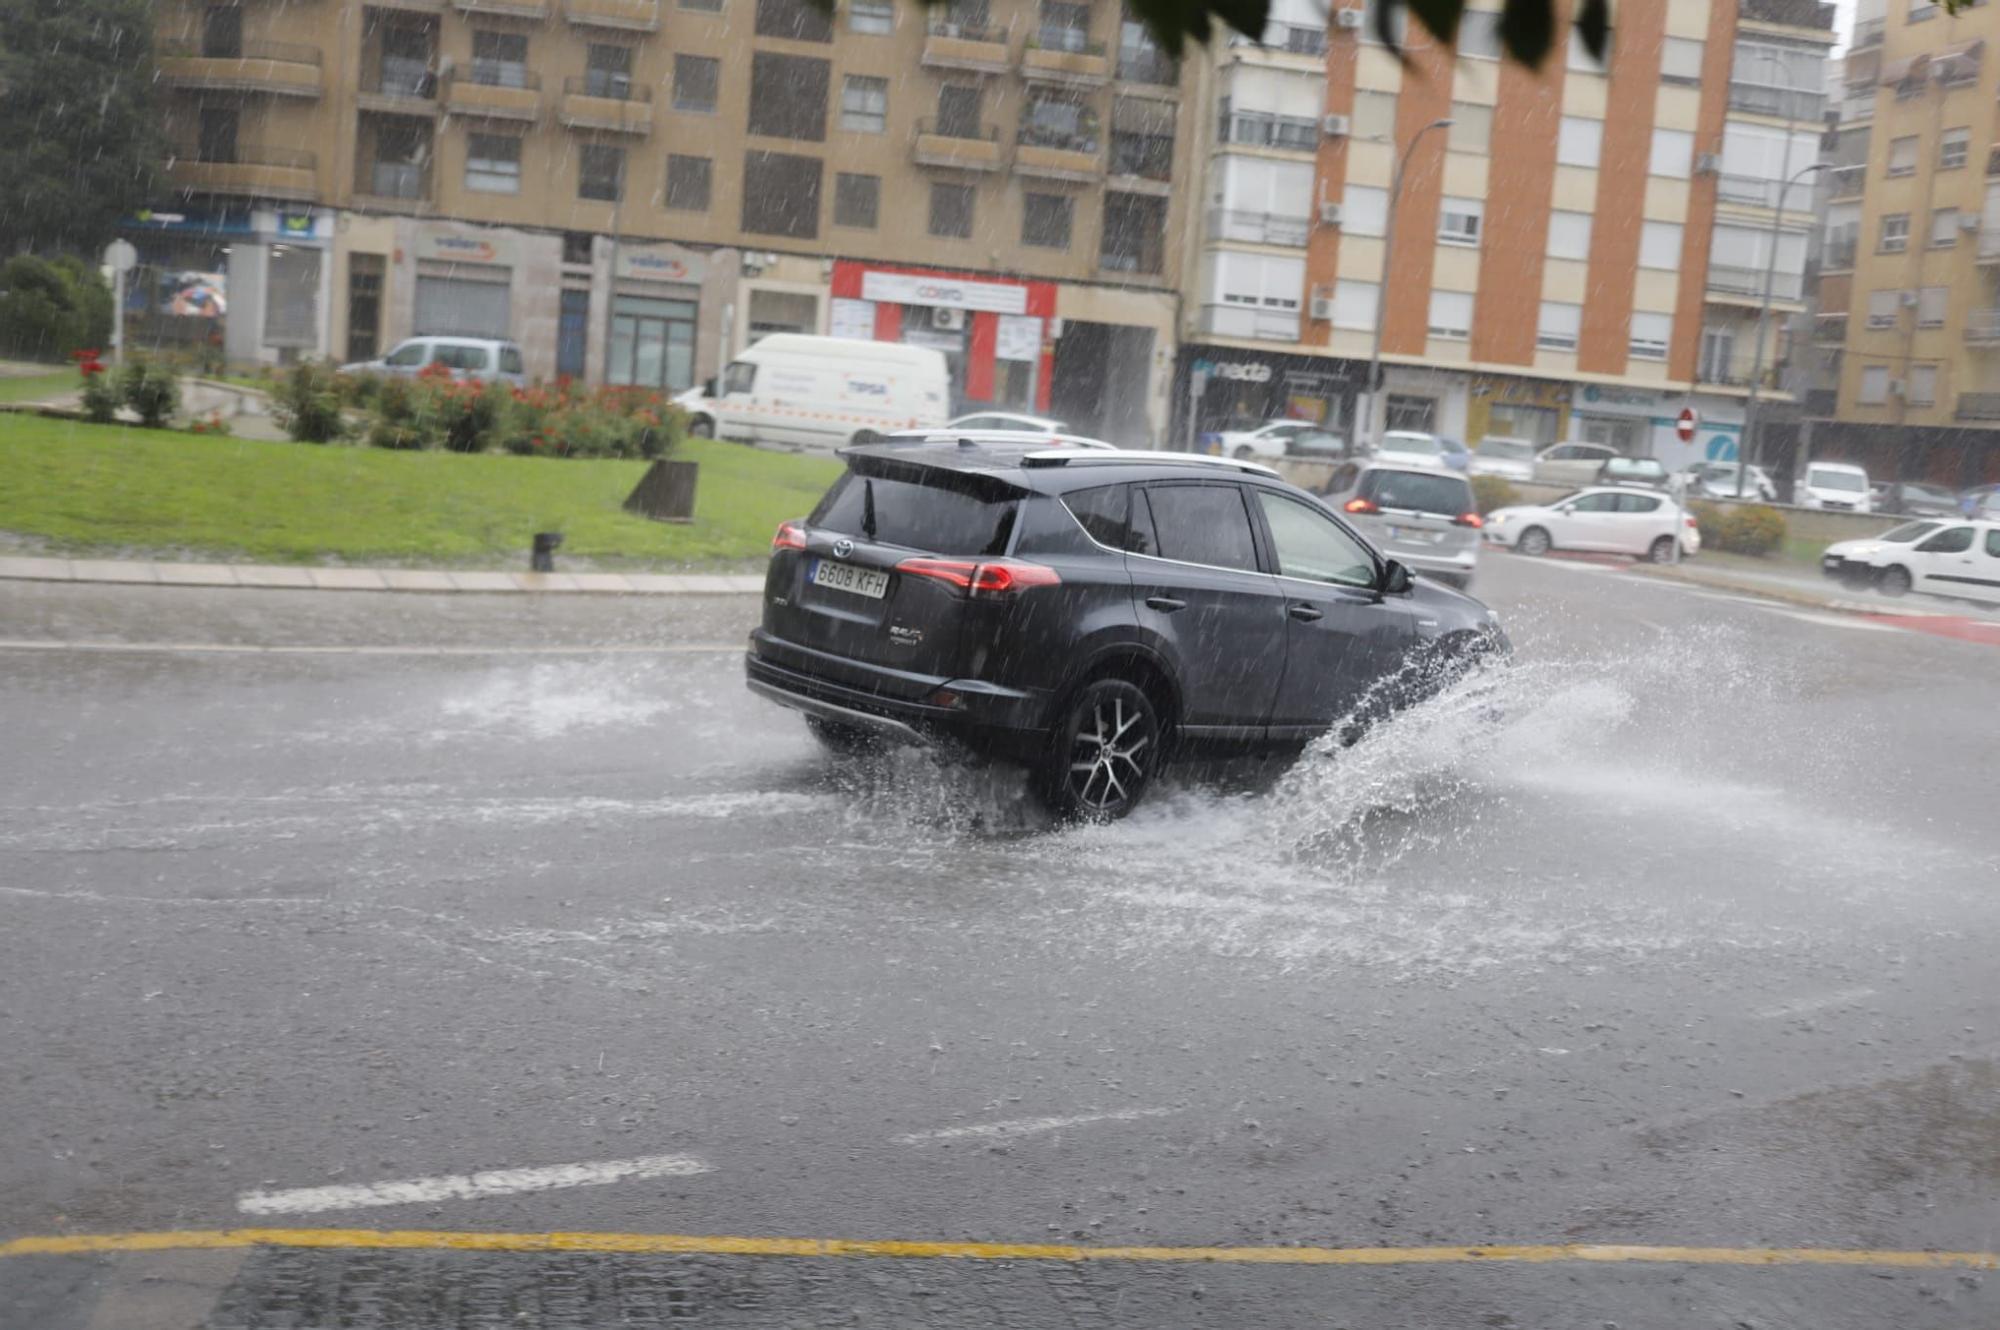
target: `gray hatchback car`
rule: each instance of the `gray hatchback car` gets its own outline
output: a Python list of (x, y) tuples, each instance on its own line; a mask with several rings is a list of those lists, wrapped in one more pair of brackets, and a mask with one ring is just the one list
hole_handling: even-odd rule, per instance
[(1375, 545), (1413, 570), (1462, 589), (1469, 585), (1475, 572), (1483, 523), (1469, 480), (1460, 473), (1431, 468), (1385, 464), (1348, 463), (1336, 469), (1324, 494)]

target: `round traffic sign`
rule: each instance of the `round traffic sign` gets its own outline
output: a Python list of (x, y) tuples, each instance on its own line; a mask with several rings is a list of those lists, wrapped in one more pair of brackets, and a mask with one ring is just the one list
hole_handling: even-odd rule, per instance
[(111, 241), (104, 251), (103, 260), (105, 265), (117, 272), (128, 271), (137, 265), (138, 255), (136, 249), (131, 243), (122, 239)]
[(1676, 435), (1683, 443), (1693, 441), (1698, 426), (1699, 416), (1694, 407), (1683, 407), (1676, 420)]

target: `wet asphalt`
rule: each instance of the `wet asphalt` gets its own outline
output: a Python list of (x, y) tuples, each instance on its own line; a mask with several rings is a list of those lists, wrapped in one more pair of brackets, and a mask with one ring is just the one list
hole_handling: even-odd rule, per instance
[[(1475, 590), (1503, 612), (1520, 651), (1513, 670), (1289, 769), (1244, 765), (1173, 780), (1124, 825), (1051, 830), (1011, 774), (902, 752), (858, 762), (823, 757), (796, 718), (743, 691), (739, 648), (755, 599), (477, 597), (0, 584), (0, 639), (96, 646), (0, 654), (0, 1235), (279, 1226), (1135, 1244), (1349, 1247), (1521, 1243), (2000, 1250), (2000, 840), (2000, 650), (1652, 581), (1634, 572), (1491, 557)], [(0, 1259), (0, 1327), (666, 1325), (1969, 1327), (2000, 1324), (1999, 1274), (1864, 1268), (1626, 1265), (1299, 1267), (763, 1257), (263, 1251)], [(250, 1214), (246, 1195), (667, 1155), (706, 1171), (504, 1195)]]

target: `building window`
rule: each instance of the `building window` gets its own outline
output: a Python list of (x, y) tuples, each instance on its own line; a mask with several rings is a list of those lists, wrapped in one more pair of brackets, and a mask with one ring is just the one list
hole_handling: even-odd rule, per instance
[(1492, 108), (1486, 105), (1464, 102), (1452, 102), (1450, 114), (1453, 122), (1448, 131), (1448, 145), (1451, 150), (1481, 154), (1489, 152), (1492, 123)]
[(1881, 220), (1877, 251), (1885, 253), (1899, 253), (1907, 250), (1910, 225), (1909, 213), (1884, 215)]
[(1649, 173), (1656, 176), (1681, 179), (1687, 178), (1691, 168), (1694, 137), (1691, 132), (1656, 127), (1652, 132)]
[(1355, 94), (1350, 120), (1350, 128), (1355, 139), (1392, 139), (1394, 135), (1398, 100), (1394, 93), (1378, 91), (1358, 90)]
[(891, 33), (894, 27), (894, 9), (893, 0), (850, 0), (848, 7), (850, 31), (873, 35), (885, 35)]
[(468, 152), (464, 181), (465, 188), (470, 191), (503, 194), (519, 193), (521, 138), (511, 136), (471, 132), (468, 136)]
[(479, 85), (519, 88), (526, 87), (527, 37), (523, 34), (474, 29), (472, 36), (472, 56), (471, 81)]
[(209, 163), (232, 163), (236, 161), (240, 110), (233, 106), (204, 106), (199, 109), (197, 160)]
[(1941, 135), (1939, 144), (1938, 169), (1943, 170), (1961, 169), (1965, 166), (1968, 158), (1970, 133), (1968, 128), (1961, 127), (1947, 130)]
[(587, 47), (585, 88), (587, 95), (618, 100), (631, 99), (633, 55), (632, 47), (617, 44), (593, 43)]
[(664, 205), (667, 209), (706, 212), (711, 205), (712, 161), (706, 157), (676, 154), (668, 156)]
[(1483, 215), (1483, 200), (1448, 196), (1442, 199), (1440, 204), (1438, 238), (1440, 243), (1464, 246), (1478, 246)]
[(1919, 289), (1916, 310), (1916, 325), (1921, 328), (1939, 328), (1945, 325), (1948, 313), (1951, 289), (1944, 286), (1931, 286)]
[(238, 4), (215, 4), (208, 7), (205, 14), (200, 51), (204, 58), (237, 59), (243, 56), (242, 7)]
[(1083, 153), (1096, 153), (1099, 149), (1097, 112), (1091, 105), (1071, 93), (1031, 90), (1021, 112), (1019, 140), (1023, 144)]
[(879, 176), (868, 174), (838, 173), (836, 183), (834, 225), (862, 229), (874, 229), (878, 222), (879, 202), (881, 181)]
[(1154, 99), (1120, 97), (1113, 102), (1110, 170), (1113, 175), (1133, 175), (1165, 183), (1171, 183), (1175, 151), (1176, 108), (1173, 103)]
[(589, 326), (589, 293), (587, 289), (563, 289), (560, 301), (556, 367), (558, 375), (578, 380), (585, 375)]
[(756, 0), (754, 28), (756, 35), (801, 41), (830, 42), (834, 39), (830, 4), (824, 11), (806, 0)]
[(586, 143), (581, 146), (579, 155), (578, 198), (588, 200), (618, 202), (622, 196), (625, 152), (623, 148), (606, 144)]
[(1349, 279), (1340, 279), (1335, 282), (1334, 297), (1333, 326), (1337, 328), (1372, 332), (1376, 324), (1380, 287), (1379, 283)]
[(1663, 82), (1691, 85), (1699, 85), (1705, 47), (1701, 40), (1678, 37), (1666, 37), (1663, 41), (1660, 76)]
[(708, 13), (720, 13), (723, 9), (724, 0), (677, 0), (678, 7), (683, 10)]
[(844, 80), (841, 103), (841, 128), (850, 131), (879, 134), (885, 132), (888, 94), (887, 78), (849, 75)]
[(1580, 304), (1555, 301), (1542, 301), (1540, 307), (1537, 331), (1537, 347), (1558, 350), (1575, 350), (1580, 332)]
[(945, 84), (939, 88), (935, 126), (937, 134), (957, 138), (980, 138), (985, 136), (981, 121), (982, 90), (975, 84)]
[(1631, 316), (1628, 350), (1633, 359), (1662, 360), (1666, 359), (1671, 333), (1672, 315), (1664, 313), (1634, 311)]
[(561, 240), (561, 262), (567, 265), (589, 265), (593, 262), (594, 242), (594, 235), (588, 232), (568, 231), (563, 233)]
[(1877, 289), (1869, 293), (1866, 324), (1867, 328), (1876, 330), (1892, 328), (1897, 324), (1903, 293), (1902, 289)]
[(1861, 372), (1857, 400), (1860, 404), (1877, 405), (1884, 404), (1887, 398), (1888, 382), (1888, 368), (1884, 366), (1865, 366)]
[(1549, 257), (1587, 262), (1592, 236), (1592, 215), (1584, 212), (1555, 210), (1550, 213), (1547, 253)]
[(1930, 248), (1946, 248), (1955, 246), (1959, 231), (1960, 211), (1956, 208), (1947, 207), (1932, 209), (1929, 242)]
[[(1908, 403), (1914, 406), (1935, 406), (1938, 374), (1938, 367), (1934, 365), (1917, 365), (1910, 368), (1908, 384)], [(1992, 540), (1989, 536), (1989, 549)]]
[(771, 152), (746, 152), (741, 230), (809, 240), (818, 236), (822, 164), (818, 158)]
[(938, 182), (932, 184), (929, 205), (929, 233), (933, 236), (948, 238), (970, 238), (974, 209), (974, 189), (970, 186)]
[(1341, 230), (1345, 233), (1360, 236), (1381, 236), (1385, 233), (1388, 192), (1382, 188), (1358, 185), (1349, 183), (1343, 189)]
[(1040, 22), (1036, 35), (1042, 47), (1064, 52), (1082, 52), (1089, 48), (1090, 8), (1085, 3), (1068, 3), (1063, 0), (1043, 0), (1040, 9)]
[(1559, 125), (1557, 159), (1561, 164), (1595, 169), (1600, 159), (1603, 123), (1600, 119), (1570, 116), (1562, 116)]
[(1918, 157), (1919, 137), (1912, 135), (1892, 139), (1889, 145), (1886, 174), (1891, 177), (1914, 175)]
[(1502, 48), (1499, 26), (1500, 13), (1487, 11), (1468, 11), (1462, 14), (1455, 42), (1456, 53), (1462, 57), (1499, 58)]
[(1607, 30), (1601, 57), (1592, 54), (1576, 32), (1572, 31), (1566, 50), (1566, 68), (1572, 71), (1599, 74), (1607, 73), (1612, 50), (1612, 32)]
[(1938, 5), (1931, 0), (1910, 0), (1906, 13), (1906, 23), (1914, 24), (1932, 19), (1937, 15)]
[(1639, 267), (1665, 270), (1677, 270), (1681, 265), (1683, 227), (1680, 223), (1645, 221), (1642, 226)]
[(678, 53), (674, 57), (673, 90), (673, 108), (678, 111), (713, 113), (717, 108), (719, 93), (719, 59)]
[(1385, 429), (1429, 433), (1435, 429), (1437, 418), (1437, 402), (1435, 398), (1391, 393), (1385, 397)]
[(748, 128), (752, 134), (807, 141), (824, 141), (826, 133), (826, 113), (830, 84), (830, 62), (824, 59), (756, 51), (753, 56)]
[(1431, 336), (1445, 339), (1462, 340), (1468, 338), (1472, 321), (1473, 293), (1438, 290), (1433, 290), (1430, 297), (1428, 324), (1428, 331)]
[(1070, 244), (1074, 199), (1066, 195), (1027, 193), (1024, 199), (1022, 241), (1024, 245), (1067, 250)]
[(1155, 275), (1162, 273), (1167, 200), (1159, 197), (1110, 191), (1105, 194), (1103, 221), (1099, 260), (1100, 267), (1110, 271)]

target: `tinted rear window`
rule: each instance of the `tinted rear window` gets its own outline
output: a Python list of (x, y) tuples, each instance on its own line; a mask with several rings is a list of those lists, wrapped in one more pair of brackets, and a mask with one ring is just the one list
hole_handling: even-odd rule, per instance
[(1115, 485), (1076, 491), (1064, 496), (1062, 501), (1089, 535), (1100, 544), (1115, 549), (1145, 554), (1153, 553), (1149, 511), (1143, 503), (1133, 504), (1133, 486)]
[(1154, 487), (1147, 493), (1162, 557), (1212, 567), (1255, 570), (1256, 566), (1255, 541), (1241, 493), (1237, 486), (1207, 485), (1174, 485)]
[[(810, 525), (887, 544), (943, 555), (991, 555), (1005, 552), (1017, 510), (1015, 500), (990, 500), (956, 490), (906, 480), (859, 476), (851, 472), (839, 479), (809, 519)], [(871, 489), (873, 529), (869, 527)]]
[(1376, 502), (1377, 506), (1454, 516), (1473, 510), (1475, 506), (1468, 482), (1458, 476), (1432, 472), (1392, 470), (1371, 470), (1362, 479), (1358, 495)]

